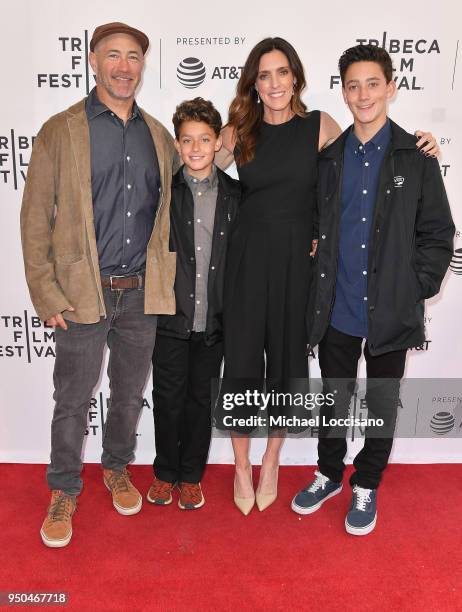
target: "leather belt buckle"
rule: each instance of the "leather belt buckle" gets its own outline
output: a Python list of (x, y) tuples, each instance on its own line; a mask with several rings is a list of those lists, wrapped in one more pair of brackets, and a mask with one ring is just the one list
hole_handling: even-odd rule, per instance
[(110, 283), (110, 287), (111, 291), (114, 291), (119, 290), (113, 286), (113, 279), (123, 278), (124, 277), (120, 275), (116, 275), (112, 276), (112, 274), (109, 278)]

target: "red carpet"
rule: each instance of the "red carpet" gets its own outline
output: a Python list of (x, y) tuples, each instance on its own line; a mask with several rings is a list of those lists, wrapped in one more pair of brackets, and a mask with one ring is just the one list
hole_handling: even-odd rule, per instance
[[(74, 535), (67, 549), (47, 549), (40, 540), (39, 531), (49, 499), (44, 480), (44, 466), (0, 465), (4, 493), (0, 510), (0, 591), (68, 592), (70, 603), (63, 610), (137, 610), (244, 610), (403, 611), (462, 611), (462, 465), (390, 465), (378, 494), (378, 523), (375, 532), (362, 538), (346, 535), (343, 523), (350, 500), (349, 486), (312, 516), (300, 517), (289, 510), (292, 495), (312, 476), (312, 468), (281, 467), (279, 499), (262, 514), (255, 508), (246, 518), (232, 505), (232, 466), (209, 466), (203, 484), (207, 504), (200, 511), (180, 511), (175, 503), (165, 508), (144, 503), (141, 513), (128, 518), (117, 514), (103, 485), (99, 465), (86, 465), (84, 473), (85, 485), (73, 523)], [(144, 494), (151, 480), (151, 467), (132, 466), (133, 481)], [(259, 480), (256, 467), (253, 480)]]

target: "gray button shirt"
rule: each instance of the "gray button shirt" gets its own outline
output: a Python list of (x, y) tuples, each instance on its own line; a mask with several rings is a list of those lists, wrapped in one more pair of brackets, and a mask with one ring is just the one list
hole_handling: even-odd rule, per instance
[(157, 156), (151, 133), (137, 105), (133, 103), (132, 115), (125, 124), (106, 106), (99, 101), (94, 88), (87, 98), (86, 107), (90, 136), (92, 187), (94, 222), (101, 275), (128, 275), (140, 270), (145, 266), (147, 245), (150, 239), (158, 205), (160, 186), (160, 176)]
[(208, 273), (210, 264), (216, 203), (218, 192), (218, 183), (216, 167), (212, 166), (212, 172), (209, 177), (201, 180), (190, 176), (185, 165), (183, 171), (184, 177), (192, 193), (194, 202), (194, 243), (196, 263), (195, 296), (195, 304), (193, 328), (193, 332), (204, 332), (206, 328), (207, 308), (208, 304), (207, 297)]

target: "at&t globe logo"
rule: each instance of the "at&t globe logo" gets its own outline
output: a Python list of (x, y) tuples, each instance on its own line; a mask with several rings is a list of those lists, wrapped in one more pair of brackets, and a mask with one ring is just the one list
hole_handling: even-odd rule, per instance
[(201, 60), (193, 57), (188, 57), (181, 61), (177, 69), (177, 77), (180, 83), (185, 87), (189, 89), (197, 88), (204, 82), (206, 74), (206, 70), (204, 65)]
[(455, 250), (450, 264), (450, 268), (454, 273), (458, 275), (462, 275), (462, 248), (459, 248)]
[(445, 412), (439, 412), (434, 415), (431, 420), (430, 425), (431, 430), (437, 435), (441, 436), (446, 434), (450, 432), (454, 427), (455, 423), (455, 419), (454, 415), (448, 412), (444, 411)]

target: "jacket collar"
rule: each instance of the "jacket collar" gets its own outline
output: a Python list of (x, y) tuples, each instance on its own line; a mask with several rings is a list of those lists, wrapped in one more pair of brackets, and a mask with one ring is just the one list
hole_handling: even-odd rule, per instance
[[(391, 150), (393, 151), (403, 149), (414, 150), (416, 147), (417, 137), (410, 134), (390, 119), (391, 133)], [(348, 135), (353, 128), (352, 124), (330, 145), (325, 149), (322, 150), (319, 155), (320, 159), (339, 159), (342, 157), (346, 139)]]
[(217, 167), (213, 163), (211, 174), (203, 180), (200, 180), (190, 175), (185, 165), (182, 166), (183, 174), (185, 179), (188, 184), (197, 184), (199, 183), (206, 186), (211, 185), (209, 186), (213, 189), (217, 188), (218, 183), (217, 172)]
[[(225, 173), (220, 168), (216, 167), (217, 176), (218, 182), (218, 186), (219, 190), (225, 194), (230, 195), (239, 195), (239, 187), (234, 180)], [(181, 166), (172, 179), (172, 187), (177, 188), (181, 186), (187, 186), (187, 182), (184, 176), (183, 171), (183, 166)]]
[[(111, 113), (110, 109), (103, 103), (99, 99), (97, 94), (96, 85), (90, 92), (87, 98), (86, 103), (86, 111), (88, 119), (91, 120), (100, 115), (104, 113)], [(137, 117), (143, 119), (139, 107), (134, 99), (130, 119), (133, 119)]]
[[(76, 160), (78, 165), (80, 181), (82, 186), (90, 196), (87, 204), (86, 211), (89, 219), (92, 219), (91, 183), (90, 141), (88, 121), (85, 109), (86, 97), (67, 109), (66, 113)], [(164, 128), (151, 116), (142, 109), (138, 107), (144, 119), (150, 130), (151, 134), (157, 154), (162, 191), (165, 191), (167, 174), (166, 171), (170, 168), (167, 167), (164, 153), (166, 147), (165, 142)]]

